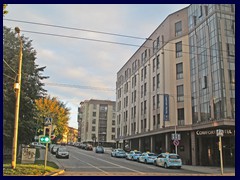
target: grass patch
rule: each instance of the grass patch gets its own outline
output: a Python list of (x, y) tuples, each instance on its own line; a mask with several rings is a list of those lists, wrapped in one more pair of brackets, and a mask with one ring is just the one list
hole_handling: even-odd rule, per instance
[(26, 175), (35, 175), (40, 176), (45, 174), (46, 173), (54, 171), (58, 169), (58, 166), (53, 162), (47, 162), (47, 165), (45, 170), (44, 167), (44, 160), (37, 160), (36, 159), (35, 164), (17, 164), (15, 169), (13, 170), (11, 167), (11, 160), (5, 160), (4, 164), (3, 165), (3, 175), (19, 175), (17, 176)]

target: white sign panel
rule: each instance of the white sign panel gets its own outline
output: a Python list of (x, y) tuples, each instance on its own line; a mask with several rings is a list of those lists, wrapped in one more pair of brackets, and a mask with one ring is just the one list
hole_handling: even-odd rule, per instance
[(34, 163), (35, 161), (36, 149), (34, 148), (22, 148), (22, 159), (21, 159), (22, 161), (20, 162), (25, 163)]

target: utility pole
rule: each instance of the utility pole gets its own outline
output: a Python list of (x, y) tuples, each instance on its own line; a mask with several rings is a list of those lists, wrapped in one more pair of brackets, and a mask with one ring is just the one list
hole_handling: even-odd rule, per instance
[(19, 111), (20, 101), (20, 95), (21, 83), (21, 79), (22, 61), (22, 41), (20, 35), (20, 29), (17, 27), (15, 27), (15, 30), (18, 34), (18, 38), (20, 42), (19, 62), (18, 77), (17, 81), (18, 82), (14, 83), (14, 89), (16, 93), (16, 97), (15, 112), (14, 130), (13, 144), (12, 147), (12, 161), (11, 166), (12, 164), (12, 169), (15, 169), (16, 167), (16, 160), (17, 148), (18, 130)]

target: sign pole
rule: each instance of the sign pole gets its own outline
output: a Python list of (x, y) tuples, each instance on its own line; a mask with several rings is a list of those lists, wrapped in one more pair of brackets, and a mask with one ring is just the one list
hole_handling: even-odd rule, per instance
[(222, 150), (222, 139), (220, 135), (219, 137), (219, 145), (220, 157), (221, 171), (221, 175), (223, 175), (223, 163)]
[(46, 170), (47, 160), (48, 147), (48, 143), (46, 143), (45, 156), (44, 169), (45, 170)]

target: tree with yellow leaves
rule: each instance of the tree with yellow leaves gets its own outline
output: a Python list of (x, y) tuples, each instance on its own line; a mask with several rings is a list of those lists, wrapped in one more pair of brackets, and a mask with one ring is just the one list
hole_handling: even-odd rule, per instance
[(38, 125), (37, 130), (38, 128), (38, 132), (43, 132), (45, 118), (52, 118), (52, 127), (54, 127), (53, 132), (56, 137), (54, 141), (58, 141), (62, 138), (65, 133), (67, 133), (68, 128), (68, 124), (70, 112), (70, 108), (69, 110), (64, 103), (59, 101), (56, 97), (50, 98), (52, 97), (49, 96), (35, 100), (36, 108), (38, 112), (37, 123)]

